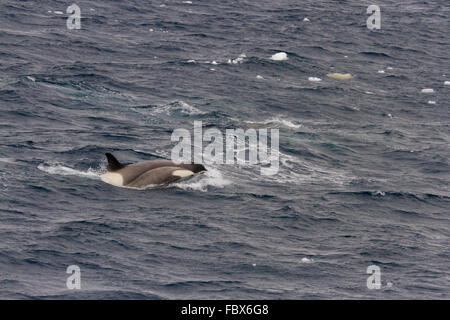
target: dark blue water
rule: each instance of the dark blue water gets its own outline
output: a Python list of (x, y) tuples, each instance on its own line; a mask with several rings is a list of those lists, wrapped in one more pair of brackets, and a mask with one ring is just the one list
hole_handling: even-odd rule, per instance
[[(381, 9), (381, 30), (371, 31), (366, 27), (368, 1), (236, 1), (220, 0), (183, 2), (179, 0), (74, 1), (81, 9), (81, 30), (69, 30), (66, 26), (68, 1), (0, 1), (0, 298), (177, 299), (204, 298), (267, 299), (423, 299), (450, 299), (449, 278), (450, 139), (449, 86), (443, 83), (450, 80), (450, 2), (438, 0), (376, 1)], [(168, 187), (140, 191), (107, 185), (98, 178), (106, 168), (105, 152), (112, 152), (124, 163), (171, 157), (171, 133), (179, 127), (192, 131), (194, 120), (202, 121), (205, 128), (278, 128), (280, 132), (280, 171), (274, 176), (261, 176), (259, 165), (209, 165), (207, 173)], [(66, 267), (77, 264), (81, 270), (81, 290), (68, 290)], [(381, 269), (381, 290), (368, 290), (366, 269), (373, 264)], [(325, 76), (333, 72), (353, 74), (352, 80), (338, 80)], [(269, 58), (277, 52), (287, 52), (288, 61), (274, 61)], [(423, 88), (434, 88), (434, 93), (421, 93)], [(309, 77), (322, 78), (320, 82), (307, 81)]]

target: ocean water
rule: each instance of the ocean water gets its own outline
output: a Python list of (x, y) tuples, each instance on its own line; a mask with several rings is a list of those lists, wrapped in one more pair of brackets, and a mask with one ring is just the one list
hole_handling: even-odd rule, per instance
[[(66, 28), (68, 1), (0, 1), (0, 299), (440, 299), (450, 299), (450, 223), (449, 150), (450, 138), (449, 87), (450, 75), (450, 2), (441, 0), (376, 1), (381, 10), (381, 30), (369, 30), (366, 25), (368, 1), (264, 0), (253, 1), (109, 0), (90, 1), (74, 0), (81, 10), (81, 30)], [(142, 190), (119, 188), (104, 183), (99, 176), (106, 169), (105, 151), (115, 154), (124, 164), (170, 157), (174, 144), (170, 134), (179, 127), (192, 131), (194, 121), (202, 121), (204, 128), (230, 129), (235, 128), (279, 128), (279, 172), (268, 177), (260, 174), (261, 165), (207, 165), (208, 172), (172, 185)], [(81, 290), (66, 287), (69, 265), (80, 266)], [(380, 268), (381, 288), (369, 290), (367, 267), (374, 265)], [(330, 73), (351, 73), (352, 79), (342, 80), (326, 77)], [(271, 60), (272, 55), (285, 52), (287, 59)]]

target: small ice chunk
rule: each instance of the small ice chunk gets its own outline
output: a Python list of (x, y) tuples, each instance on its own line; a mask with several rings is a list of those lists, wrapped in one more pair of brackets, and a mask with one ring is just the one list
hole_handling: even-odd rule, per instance
[(183, 1), (183, 3), (188, 4), (192, 4), (192, 1)]
[(257, 75), (256, 78), (259, 79), (264, 79), (263, 76), (259, 75)]
[(393, 70), (393, 68), (391, 67), (387, 67), (387, 70)]
[(219, 64), (215, 61), (211, 61), (213, 62), (211, 64), (215, 65)]
[(254, 267), (256, 267), (256, 264), (254, 263), (251, 265)]
[(27, 76), (26, 78), (31, 81), (34, 82), (35, 82), (36, 79), (35, 78), (31, 76)]
[(378, 70), (378, 73), (384, 74), (386, 72), (383, 70)]
[(309, 77), (308, 80), (312, 82), (318, 82), (322, 81), (322, 79), (317, 77)]
[(390, 118), (394, 117), (391, 115), (393, 114), (388, 113), (387, 117), (388, 116)]
[(284, 52), (281, 52), (277, 53), (273, 55), (272, 55), (270, 59), (276, 61), (283, 61), (288, 59), (287, 54)]
[(428, 100), (428, 104), (436, 104), (436, 101), (434, 101), (430, 100), (429, 102)]
[(151, 29), (148, 30), (151, 32), (153, 32), (155, 30), (151, 28)]
[(191, 59), (186, 62), (190, 63), (195, 63), (196, 61), (192, 59)]
[(55, 14), (61, 15), (64, 13), (61, 11), (54, 11)]
[(340, 80), (344, 80), (351, 79), (353, 76), (349, 73), (344, 74), (340, 73), (331, 73), (326, 75), (328, 76), (328, 77)]
[(445, 80), (444, 85), (450, 85), (450, 81), (446, 81)]
[(305, 22), (310, 22), (310, 20), (306, 17), (302, 20)]
[(309, 263), (314, 261), (311, 257), (311, 259), (305, 257), (301, 259), (301, 262), (304, 263)]
[(420, 91), (423, 93), (434, 93), (434, 89), (430, 88), (425, 88)]

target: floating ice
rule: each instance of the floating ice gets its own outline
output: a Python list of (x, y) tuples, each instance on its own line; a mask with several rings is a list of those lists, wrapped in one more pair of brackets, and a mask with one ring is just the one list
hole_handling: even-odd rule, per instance
[(312, 82), (318, 82), (322, 81), (322, 79), (317, 77), (309, 77), (308, 80)]
[(383, 70), (378, 70), (378, 73), (384, 74), (386, 72)]
[(434, 93), (434, 89), (430, 88), (425, 88), (420, 91), (423, 93)]
[(314, 261), (311, 257), (311, 259), (305, 257), (301, 259), (301, 262), (304, 263), (310, 263)]
[(436, 104), (436, 101), (434, 101), (430, 100), (429, 102), (428, 100), (428, 104)]
[(263, 76), (259, 75), (257, 75), (256, 78), (259, 79), (264, 79)]
[(331, 73), (326, 75), (328, 76), (328, 77), (340, 80), (344, 80), (351, 79), (353, 76), (349, 73), (344, 74), (340, 73)]
[(34, 82), (37, 80), (35, 78), (31, 76), (27, 76), (26, 78), (31, 81)]
[(445, 80), (444, 85), (450, 85), (450, 81), (446, 81)]
[(54, 11), (55, 14), (61, 15), (64, 13), (61, 11)]
[(287, 54), (284, 52), (281, 52), (277, 53), (273, 55), (272, 55), (270, 59), (276, 61), (283, 61), (288, 59)]
[(305, 22), (310, 22), (310, 20), (306, 17), (302, 20)]

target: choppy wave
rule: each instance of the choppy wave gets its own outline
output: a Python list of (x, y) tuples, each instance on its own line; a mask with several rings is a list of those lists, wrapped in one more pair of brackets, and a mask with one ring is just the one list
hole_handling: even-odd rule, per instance
[[(407, 2), (382, 9), (382, 30), (370, 31), (364, 25), (367, 16), (360, 1), (330, 2), (322, 6), (316, 1), (210, 1), (99, 1), (81, 6), (81, 30), (67, 30), (66, 4), (52, 0), (39, 3), (38, 13), (34, 1), (4, 0), (0, 2), (0, 95), (2, 114), (0, 118), (0, 206), (0, 298), (13, 299), (101, 298), (110, 299), (444, 299), (450, 296), (446, 279), (448, 272), (449, 144), (448, 79), (448, 10), (446, 1)], [(206, 164), (208, 171), (167, 186), (153, 186), (143, 192), (104, 185), (99, 178), (105, 167), (104, 153), (111, 152), (124, 164), (171, 157), (171, 133), (177, 128), (190, 128), (200, 119), (205, 129), (280, 129), (279, 150), (269, 147), (269, 157), (254, 164)], [(81, 266), (82, 291), (64, 290), (66, 266), (74, 264)], [(384, 287), (380, 290), (367, 290), (365, 272), (372, 264), (380, 266)], [(260, 171), (280, 159), (279, 168), (275, 175), (262, 175)], [(352, 79), (342, 80), (326, 77), (337, 72), (352, 74)], [(258, 146), (245, 145), (244, 152)]]

